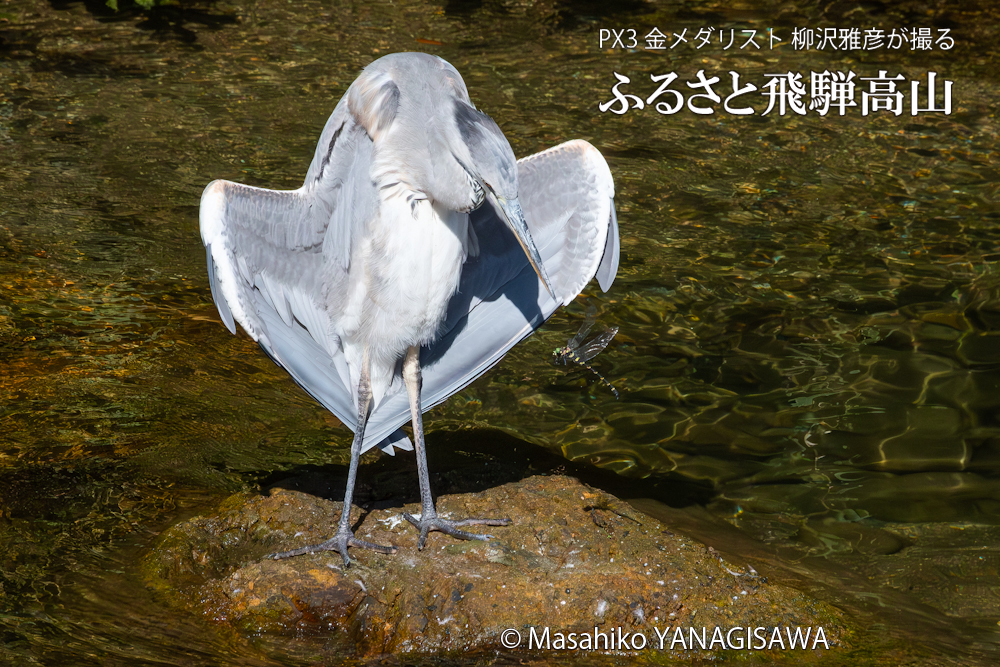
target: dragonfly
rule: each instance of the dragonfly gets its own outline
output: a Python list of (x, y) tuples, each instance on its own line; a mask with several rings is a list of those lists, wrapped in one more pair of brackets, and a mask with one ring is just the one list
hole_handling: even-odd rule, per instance
[(618, 332), (619, 326), (609, 327), (603, 324), (598, 325), (602, 331), (585, 343), (584, 340), (596, 323), (596, 310), (592, 307), (588, 312), (585, 320), (577, 334), (563, 347), (554, 350), (555, 363), (561, 363), (566, 365), (570, 362), (580, 365), (594, 373), (614, 394), (616, 399), (620, 398), (619, 392), (607, 379), (591, 366), (588, 362), (604, 350)]

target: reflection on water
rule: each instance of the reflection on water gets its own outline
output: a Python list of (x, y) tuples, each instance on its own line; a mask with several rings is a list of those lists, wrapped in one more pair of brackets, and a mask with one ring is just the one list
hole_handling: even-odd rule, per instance
[[(622, 475), (699, 488), (701, 518), (687, 527), (720, 550), (735, 542), (773, 567), (824, 583), (819, 594), (871, 615), (922, 646), (920, 655), (966, 651), (962, 661), (999, 655), (1000, 383), (1000, 252), (995, 10), (990, 3), (801, 3), (757, 11), (720, 3), (446, 3), (185, 3), (153, 12), (106, 13), (101, 2), (28, 2), (0, 6), (0, 385), (0, 606), (1, 658), (20, 664), (273, 664), (273, 650), (173, 614), (139, 584), (133, 563), (161, 529), (278, 470), (345, 460), (349, 436), (245, 339), (227, 335), (209, 298), (196, 211), (203, 184), (218, 177), (271, 187), (298, 187), (325, 118), (361, 67), (385, 52), (426, 49), (447, 58), (463, 73), (475, 102), (498, 119), (519, 156), (579, 136), (603, 150), (615, 174), (623, 251), (622, 271), (610, 294), (586, 294), (601, 320), (621, 326), (597, 367), (622, 393), (620, 402), (585, 373), (569, 374), (548, 362), (585, 320), (585, 304), (572, 304), (480, 381), (428, 415), (431, 442), (449, 431), (474, 428), (487, 441), (498, 430)], [(824, 68), (850, 70), (867, 77), (884, 68), (918, 79), (932, 69), (955, 83), (952, 115), (662, 116), (649, 108), (619, 116), (595, 112), (621, 71), (638, 85), (652, 74), (738, 71), (743, 77)], [(776, 28), (787, 37), (795, 26), (949, 27), (957, 42), (950, 52), (817, 53), (790, 50), (630, 52), (597, 48), (599, 27), (650, 29), (674, 32), (708, 26)]]

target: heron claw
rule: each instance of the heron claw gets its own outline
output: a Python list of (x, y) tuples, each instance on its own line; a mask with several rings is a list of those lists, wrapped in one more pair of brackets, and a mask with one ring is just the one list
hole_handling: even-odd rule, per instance
[(371, 550), (388, 555), (395, 554), (398, 549), (394, 546), (385, 546), (358, 539), (349, 531), (340, 531), (328, 540), (319, 544), (306, 546), (282, 552), (271, 554), (267, 558), (278, 560), (311, 553), (316, 553), (328, 551), (336, 551), (342, 556), (345, 568), (349, 566), (351, 561), (348, 555), (348, 547), (357, 547)]
[(486, 541), (492, 539), (493, 535), (472, 533), (460, 530), (456, 526), (474, 525), (505, 526), (512, 524), (512, 519), (477, 519), (449, 520), (440, 518), (430, 513), (422, 513), (420, 519), (404, 512), (403, 517), (421, 531), (417, 545), (419, 550), (423, 549), (429, 532), (436, 530), (460, 539)]

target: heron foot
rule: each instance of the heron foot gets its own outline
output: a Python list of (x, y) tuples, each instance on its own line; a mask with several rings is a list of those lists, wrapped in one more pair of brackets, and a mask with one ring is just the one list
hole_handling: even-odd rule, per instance
[(319, 544), (306, 546), (282, 552), (271, 554), (267, 557), (276, 560), (288, 558), (311, 553), (316, 553), (328, 551), (336, 551), (342, 556), (345, 568), (350, 565), (350, 559), (348, 555), (348, 547), (354, 547), (367, 549), (389, 555), (397, 553), (397, 548), (393, 546), (385, 546), (358, 539), (348, 530), (339, 530), (333, 537)]
[(425, 544), (428, 532), (436, 530), (460, 539), (486, 541), (492, 539), (493, 535), (472, 533), (460, 530), (456, 526), (476, 525), (505, 526), (512, 524), (512, 519), (479, 519), (449, 520), (440, 518), (430, 513), (422, 513), (419, 519), (409, 514), (404, 512), (403, 517), (421, 531), (418, 541), (418, 550), (422, 550)]

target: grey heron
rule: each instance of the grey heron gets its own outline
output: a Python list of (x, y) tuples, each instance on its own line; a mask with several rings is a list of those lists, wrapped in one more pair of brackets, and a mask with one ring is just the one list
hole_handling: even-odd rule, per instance
[[(354, 431), (345, 498), (336, 534), (325, 542), (273, 555), (277, 558), (334, 550), (349, 564), (348, 546), (393, 553), (396, 549), (355, 539), (349, 524), (359, 456), (373, 446), (416, 451), (421, 500), (421, 517), (406, 516), (420, 531), (418, 547), (422, 549), (430, 529), (465, 539), (488, 539), (492, 536), (461, 531), (459, 525), (508, 525), (509, 519), (446, 520), (437, 515), (429, 484), (421, 415), (488, 371), (514, 345), (540, 326), (561, 305), (568, 305), (595, 275), (606, 292), (617, 273), (619, 246), (612, 175), (601, 153), (586, 141), (571, 141), (517, 162), (504, 133), (490, 117), (474, 108), (459, 72), (443, 59), (418, 52), (384, 56), (367, 66), (339, 102), (325, 126), (301, 189), (279, 192), (216, 179), (206, 187), (201, 199), (200, 223), (213, 299), (227, 328), (235, 335), (237, 322), (304, 389)], [(399, 427), (412, 420), (413, 444)]]

